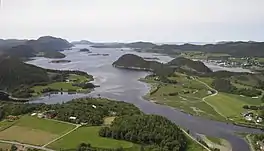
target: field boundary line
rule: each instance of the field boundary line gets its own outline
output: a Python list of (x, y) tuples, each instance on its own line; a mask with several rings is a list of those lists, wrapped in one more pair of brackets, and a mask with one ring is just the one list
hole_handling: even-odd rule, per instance
[(251, 151), (256, 151), (253, 145), (252, 140), (250, 137), (250, 134), (246, 135), (246, 138), (250, 147)]
[(21, 143), (14, 141), (0, 140), (0, 143), (11, 144), (15, 145), (24, 146), (28, 148), (32, 148), (48, 151), (55, 151), (55, 150), (43, 147), (29, 144), (23, 143)]
[(215, 91), (216, 92), (212, 94), (203, 98), (202, 99), (203, 103), (204, 102), (208, 105), (212, 107), (216, 112), (227, 120), (229, 119), (227, 117), (217, 110), (217, 108), (205, 100), (208, 98), (218, 95), (219, 92), (213, 88), (209, 86), (209, 85), (204, 82), (199, 80), (196, 78), (195, 79), (195, 80), (201, 83), (211, 90)]
[(76, 125), (76, 127), (64, 134), (60, 136), (49, 142), (42, 146), (44, 148), (54, 142), (62, 138), (67, 135), (76, 130), (83, 125)]
[(201, 146), (208, 151), (211, 151), (211, 149), (210, 149), (198, 141), (192, 136), (183, 129), (181, 128), (182, 131), (190, 138)]

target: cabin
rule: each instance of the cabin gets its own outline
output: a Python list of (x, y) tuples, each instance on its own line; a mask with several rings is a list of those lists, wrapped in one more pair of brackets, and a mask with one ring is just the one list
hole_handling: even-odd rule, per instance
[(71, 120), (76, 120), (78, 118), (76, 117), (72, 116), (68, 118)]

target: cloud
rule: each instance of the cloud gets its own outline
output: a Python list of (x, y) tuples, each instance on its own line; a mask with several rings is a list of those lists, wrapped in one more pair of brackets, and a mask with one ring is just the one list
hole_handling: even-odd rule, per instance
[(263, 29), (259, 27), (264, 24), (264, 9), (262, 9), (264, 2), (263, 0), (191, 0), (73, 0), (2, 0), (2, 6), (0, 12), (1, 23), (0, 26), (0, 33), (3, 38), (35, 38), (41, 35), (45, 35), (50, 34), (56, 36), (62, 36), (69, 39), (82, 39), (106, 41), (129, 41), (142, 40), (159, 41), (163, 40), (170, 41), (210, 41), (228, 39), (239, 40), (243, 39), (254, 40), (263, 40)]

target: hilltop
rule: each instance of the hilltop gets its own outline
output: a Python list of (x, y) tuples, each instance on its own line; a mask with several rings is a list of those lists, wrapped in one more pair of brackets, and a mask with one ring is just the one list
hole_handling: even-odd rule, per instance
[(161, 63), (156, 61), (149, 61), (145, 60), (141, 57), (133, 54), (126, 54), (122, 56), (119, 59), (113, 63), (113, 66), (120, 68), (126, 68), (130, 69), (139, 70), (151, 71), (158, 75), (163, 75), (167, 76), (174, 72), (174, 70), (192, 71), (193, 72), (200, 74), (200, 73), (204, 74), (205, 73), (211, 73), (212, 71), (200, 61), (195, 61), (185, 58), (182, 57), (176, 58), (166, 64)]
[(140, 70), (151, 71), (159, 75), (168, 75), (172, 73), (173, 73), (173, 69), (166, 65), (156, 61), (147, 61), (142, 58), (142, 57), (132, 54), (126, 54), (122, 56), (119, 59), (113, 63), (113, 66), (119, 68), (124, 68), (136, 70)]
[(0, 54), (25, 59), (32, 57), (40, 56), (50, 58), (63, 58), (66, 56), (58, 51), (60, 51), (71, 47), (74, 46), (67, 41), (67, 40), (59, 38), (48, 36), (43, 36), (36, 40), (0, 40)]
[(168, 62), (168, 65), (176, 67), (180, 67), (200, 73), (209, 73), (213, 71), (205, 65), (203, 65), (205, 64), (199, 61), (193, 61), (193, 60), (182, 57), (179, 57), (172, 60), (173, 61)]

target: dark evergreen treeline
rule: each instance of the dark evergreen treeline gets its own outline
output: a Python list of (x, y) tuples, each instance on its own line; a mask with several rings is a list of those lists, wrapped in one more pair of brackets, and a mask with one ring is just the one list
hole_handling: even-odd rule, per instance
[[(141, 112), (138, 108), (131, 104), (119, 101), (114, 101), (105, 99), (89, 98), (81, 98), (79, 99), (75, 99), (66, 103), (49, 105), (45, 104), (40, 104), (28, 103), (24, 104), (20, 103), (10, 103), (4, 104), (1, 108), (1, 113), (2, 117), (10, 115), (15, 115), (15, 116), (19, 115), (26, 114), (38, 111), (53, 111), (49, 114), (53, 114), (51, 116), (59, 120), (75, 123), (87, 123), (87, 125), (92, 125), (97, 126), (103, 124), (103, 118), (110, 116), (119, 116), (128, 115), (141, 114)], [(72, 120), (68, 118), (72, 116), (78, 119)]]
[(258, 96), (262, 94), (262, 92), (254, 88), (238, 88), (231, 84), (231, 82), (229, 80), (221, 78), (218, 78), (213, 81), (212, 86), (217, 90), (221, 92), (230, 93), (235, 94), (242, 95), (250, 97)]
[(167, 119), (163, 117), (155, 115), (136, 115), (132, 116), (124, 116), (116, 118), (110, 127), (104, 127), (100, 129), (99, 135), (103, 137), (108, 137), (121, 140), (126, 140), (134, 143), (146, 145), (150, 145), (157, 146), (160, 150), (167, 151), (184, 151), (187, 146), (187, 140), (183, 132), (179, 128), (179, 127)]

